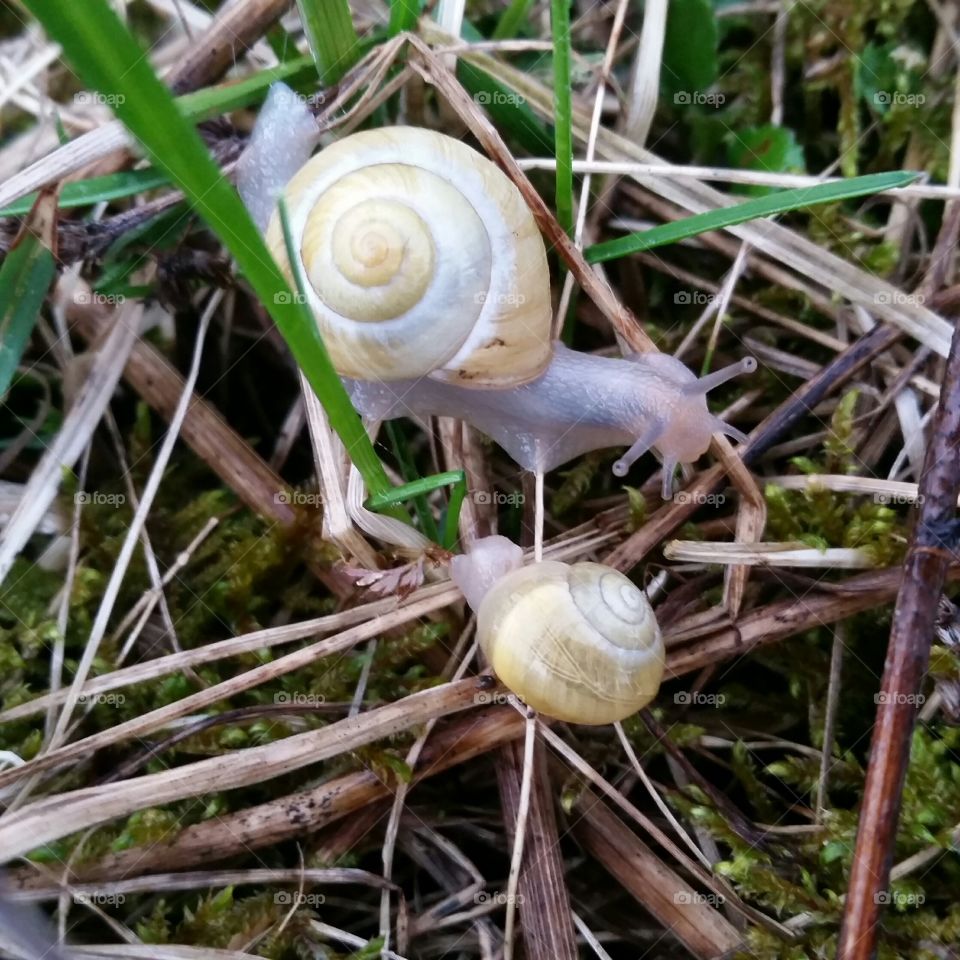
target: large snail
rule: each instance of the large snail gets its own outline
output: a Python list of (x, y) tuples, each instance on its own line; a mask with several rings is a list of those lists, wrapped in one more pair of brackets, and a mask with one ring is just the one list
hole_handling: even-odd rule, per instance
[[(549, 274), (543, 240), (517, 188), (496, 166), (462, 142), (426, 129), (398, 127), (353, 134), (327, 147), (292, 173), (290, 166), (312, 150), (317, 134), (303, 100), (277, 86), (265, 106), (244, 162), (258, 176), (239, 180), (250, 209), (270, 212), (282, 190), (288, 207), (293, 237), (302, 257), (309, 301), (333, 360), (360, 412), (374, 419), (444, 415), (465, 420), (496, 440), (521, 466), (541, 474), (589, 450), (621, 445), (630, 447), (613, 467), (619, 477), (645, 452), (655, 447), (663, 459), (663, 496), (669, 497), (676, 465), (699, 459), (717, 431), (743, 442), (744, 434), (708, 412), (705, 396), (710, 389), (757, 366), (752, 357), (699, 379), (678, 360), (659, 353), (616, 359), (581, 354), (552, 341)], [(290, 268), (276, 212), (266, 232), (271, 250), (289, 276)]]
[(477, 615), (477, 636), (481, 647), (499, 679), (530, 706), (548, 716), (565, 721), (584, 724), (607, 724), (626, 718), (650, 702), (658, 690), (664, 670), (664, 647), (660, 629), (645, 594), (623, 575), (609, 566), (587, 562), (568, 564), (549, 560), (522, 567), (522, 550), (503, 537), (495, 536), (476, 541), (469, 553), (452, 559), (451, 574)]

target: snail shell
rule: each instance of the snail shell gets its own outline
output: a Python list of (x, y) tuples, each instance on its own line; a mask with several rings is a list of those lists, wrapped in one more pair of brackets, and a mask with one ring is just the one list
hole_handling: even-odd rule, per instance
[[(544, 245), (535, 222), (515, 185), (493, 164), (462, 142), (432, 131), (410, 127), (395, 127), (353, 134), (323, 149), (303, 166), (284, 189), (293, 240), (301, 255), (308, 299), (335, 367), (344, 376), (364, 380), (399, 380), (427, 375), (464, 386), (491, 387), (528, 382), (542, 373), (551, 358), (549, 273)], [(279, 219), (275, 213), (267, 231), (267, 245), (289, 278), (291, 273)]]
[(500, 680), (534, 709), (560, 720), (585, 724), (604, 724), (622, 720), (647, 704), (657, 694), (664, 668), (664, 647), (659, 627), (645, 594), (620, 572), (601, 564), (586, 562), (571, 564), (546, 561), (506, 573), (490, 589), (479, 604), (477, 627), (479, 643)]

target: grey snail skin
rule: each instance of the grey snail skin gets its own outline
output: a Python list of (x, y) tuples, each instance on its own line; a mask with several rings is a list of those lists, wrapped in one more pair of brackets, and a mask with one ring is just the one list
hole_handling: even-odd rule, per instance
[(664, 460), (662, 496), (669, 499), (676, 464), (696, 461), (708, 448), (713, 433), (722, 432), (743, 442), (744, 434), (708, 412), (705, 399), (706, 391), (735, 376), (756, 370), (756, 361), (749, 357), (699, 380), (678, 360), (664, 354), (644, 354), (621, 360), (578, 353), (557, 342), (551, 362), (543, 376), (529, 383), (494, 391), (472, 390), (426, 378), (400, 382), (344, 381), (357, 409), (374, 420), (401, 417), (451, 416), (466, 421), (496, 441), (521, 467), (543, 474), (588, 451), (628, 444), (629, 450), (612, 465), (616, 476), (625, 476), (632, 463), (655, 446)]
[[(262, 227), (269, 210), (274, 210), (265, 231), (269, 248), (288, 277), (292, 276), (274, 199), (282, 192), (308, 284), (306, 294), (332, 360), (360, 413), (374, 420), (442, 415), (459, 418), (491, 437), (523, 468), (542, 474), (588, 451), (615, 446), (629, 447), (612, 469), (621, 477), (643, 453), (654, 449), (663, 461), (663, 497), (670, 497), (676, 464), (694, 462), (707, 450), (714, 432), (745, 441), (743, 433), (708, 412), (705, 393), (733, 377), (757, 369), (752, 357), (699, 379), (677, 359), (656, 352), (617, 359), (578, 353), (553, 340), (549, 270), (542, 237), (518, 189), (494, 164), (460, 141), (429, 130), (400, 126), (352, 134), (322, 149), (290, 176), (290, 160), (312, 150), (317, 128), (301, 97), (271, 92), (243, 158), (238, 187)], [(271, 150), (288, 159), (272, 167), (263, 158)]]
[(477, 641), (498, 678), (526, 704), (546, 716), (572, 723), (599, 725), (623, 720), (649, 703), (657, 694), (664, 671), (664, 646), (661, 632), (645, 594), (621, 573), (603, 564), (585, 562), (569, 564), (548, 560), (522, 567), (522, 550), (502, 536), (492, 536), (477, 541), (467, 554), (451, 559), (451, 576), (477, 614)]

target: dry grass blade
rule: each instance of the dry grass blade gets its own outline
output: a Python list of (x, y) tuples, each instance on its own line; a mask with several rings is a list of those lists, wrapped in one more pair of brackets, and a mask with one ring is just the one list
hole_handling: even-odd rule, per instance
[(666, 559), (698, 563), (740, 564), (765, 567), (821, 567), (829, 569), (868, 569), (877, 566), (868, 551), (854, 548), (811, 548), (801, 543), (775, 542), (713, 543), (673, 540), (664, 545), (663, 552)]
[(46, 842), (155, 804), (167, 803), (205, 792), (237, 788), (270, 779), (408, 729), (433, 718), (474, 707), (478, 688), (477, 680), (466, 680), (428, 690), (316, 731), (293, 735), (279, 742), (197, 762), (162, 772), (99, 787), (86, 788), (39, 800), (0, 820), (0, 860), (10, 860)]
[[(201, 317), (191, 367), (172, 417), (170, 427), (158, 453), (112, 572), (89, 637), (62, 710), (47, 745), (47, 749), (56, 747), (64, 739), (71, 715), (108, 627), (108, 622), (129, 564), (175, 444), (193, 392), (199, 372), (203, 346), (210, 321), (222, 298), (219, 293), (214, 293)], [(120, 363), (126, 358), (122, 354)]]
[[(107, 311), (103, 318), (112, 320), (112, 328), (97, 348), (87, 377), (54, 442), (48, 446), (41, 460), (31, 475), (19, 504), (0, 535), (0, 581), (5, 579), (15, 559), (41, 522), (53, 503), (63, 480), (63, 467), (72, 467), (80, 457), (108, 405), (122, 373), (124, 364), (137, 337), (139, 320), (143, 309), (141, 304), (132, 301), (124, 304), (115, 312)], [(89, 301), (91, 312), (99, 312), (100, 308)]]
[[(760, 249), (773, 261), (786, 264), (797, 272), (878, 316), (945, 357), (949, 349), (951, 329), (946, 321), (915, 299), (907, 299), (893, 286), (844, 260), (794, 231), (770, 221), (757, 221), (729, 228), (730, 232)], [(694, 214), (731, 204), (730, 198), (695, 180), (634, 175), (634, 179), (647, 189)], [(532, 77), (482, 52), (465, 57), (472, 63), (490, 73), (521, 96), (543, 117), (549, 118), (552, 111), (551, 90)], [(626, 138), (602, 128), (597, 139), (597, 152), (606, 160), (625, 163), (662, 164), (662, 159)], [(585, 141), (589, 134), (590, 118), (587, 111), (574, 108), (574, 134)]]
[[(155, 871), (177, 870), (203, 863), (214, 862), (311, 833), (346, 816), (354, 815), (392, 794), (392, 786), (370, 769), (339, 776), (316, 787), (183, 828), (176, 834), (149, 844), (111, 853), (94, 862), (65, 867), (64, 882), (114, 881)], [(454, 719), (426, 745), (412, 780), (416, 783), (471, 760), (523, 735), (523, 720), (512, 707), (497, 707)], [(33, 866), (13, 870), (8, 879), (13, 890), (47, 889), (50, 881)]]
[(382, 877), (364, 870), (349, 868), (306, 868), (302, 869), (263, 869), (199, 871), (180, 873), (153, 874), (136, 878), (96, 884), (63, 884), (51, 879), (46, 886), (37, 886), (8, 891), (9, 900), (33, 901), (55, 898), (68, 891), (79, 903), (83, 898), (100, 899), (109, 896), (133, 894), (141, 892), (186, 890), (217, 886), (252, 884), (334, 885), (355, 884), (380, 887), (385, 883)]
[[(543, 744), (537, 741), (532, 756), (532, 787), (527, 815), (527, 835), (525, 841), (525, 865), (519, 874), (518, 901), (520, 906), (524, 946), (528, 956), (554, 957), (563, 960), (577, 956), (569, 893), (564, 878), (564, 867), (557, 838), (558, 830)], [(525, 751), (522, 742), (516, 741), (503, 747), (508, 762), (498, 766), (498, 779), (508, 833), (511, 839), (521, 809), (522, 775)]]
[[(88, 680), (81, 691), (84, 695), (93, 696), (149, 680), (171, 675), (199, 665), (287, 643), (369, 622), (401, 608), (443, 594), (442, 604), (447, 605), (456, 597), (448, 584), (438, 584), (425, 588), (405, 598), (391, 597), (311, 620), (255, 631), (249, 634), (211, 643), (203, 647), (182, 651), (126, 667)], [(66, 695), (65, 690), (35, 698), (0, 714), (0, 724), (36, 714), (51, 705), (62, 702)]]
[(451, 590), (413, 603), (399, 611), (364, 622), (336, 636), (317, 642), (262, 666), (183, 698), (168, 706), (159, 708), (134, 719), (44, 754), (15, 769), (0, 773), (0, 788), (12, 781), (86, 755), (91, 751), (152, 731), (175, 719), (310, 664), (320, 658), (344, 651), (397, 625), (408, 622), (448, 605), (454, 594)]

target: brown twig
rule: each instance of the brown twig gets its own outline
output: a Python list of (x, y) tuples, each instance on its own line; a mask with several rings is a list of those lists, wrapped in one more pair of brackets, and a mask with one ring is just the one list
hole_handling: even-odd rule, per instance
[[(671, 631), (666, 632), (668, 648), (666, 666), (667, 676), (678, 676), (710, 666), (725, 658), (742, 655), (754, 649), (816, 627), (825, 626), (889, 602), (895, 595), (901, 581), (902, 571), (899, 567), (854, 576), (826, 590), (797, 598), (777, 602), (750, 612), (731, 625), (690, 644), (671, 646)], [(960, 563), (950, 567), (947, 575), (951, 581), (960, 580)]]
[(875, 954), (881, 908), (889, 878), (903, 786), (909, 758), (909, 750), (916, 714), (916, 701), (927, 666), (940, 596), (951, 561), (957, 559), (960, 524), (956, 518), (957, 495), (960, 490), (960, 462), (956, 453), (960, 445), (960, 325), (954, 331), (949, 358), (920, 481), (920, 512), (904, 564), (904, 575), (895, 606), (876, 719), (838, 952), (838, 960), (867, 960)]

